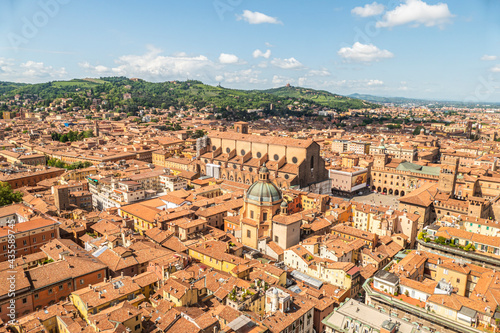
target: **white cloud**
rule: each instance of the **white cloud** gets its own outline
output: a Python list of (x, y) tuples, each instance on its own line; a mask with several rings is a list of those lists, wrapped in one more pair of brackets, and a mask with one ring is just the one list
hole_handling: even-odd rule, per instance
[(27, 82), (32, 83), (45, 82), (53, 80), (62, 79), (66, 78), (67, 72), (64, 67), (56, 68), (42, 62), (30, 61), (32, 60), (21, 63), (17, 62), (13, 59), (9, 59), (0, 57), (0, 80), (19, 82)]
[(287, 83), (293, 84), (296, 81), (292, 78), (278, 75), (274, 75), (272, 79), (272, 82), (274, 86), (279, 86), (283, 85)]
[(292, 57), (287, 59), (274, 58), (271, 62), (271, 64), (277, 67), (284, 69), (299, 69), (305, 67), (299, 61)]
[(203, 55), (189, 56), (184, 53), (179, 53), (169, 56), (161, 55), (162, 51), (152, 46), (147, 46), (147, 53), (140, 55), (124, 55), (115, 60), (116, 67), (95, 66), (88, 63), (80, 63), (81, 67), (90, 71), (96, 74), (105, 75), (122, 75), (132, 77), (136, 76), (151, 80), (178, 79), (186, 79), (186, 77), (204, 79), (215, 77), (209, 72), (216, 67), (216, 64)]
[(500, 72), (500, 65), (497, 65), (493, 67), (490, 69), (491, 72), (498, 73)]
[(332, 89), (345, 89), (349, 91), (360, 90), (380, 90), (383, 85), (384, 87), (384, 82), (380, 80), (374, 79), (349, 80), (348, 80), (337, 80), (327, 81), (323, 82), (323, 86)]
[(14, 71), (14, 61), (11, 59), (1, 58), (0, 56), (0, 74), (4, 74), (11, 73)]
[(306, 72), (305, 76), (330, 76), (331, 74), (327, 69), (323, 68), (324, 69), (314, 70), (310, 70), (307, 74)]
[(382, 50), (372, 44), (364, 44), (357, 42), (355, 42), (352, 47), (343, 47), (338, 51), (338, 55), (348, 61), (364, 62), (368, 62), (377, 61), (386, 58), (391, 58), (395, 55), (387, 50)]
[(421, 0), (405, 0), (404, 2), (391, 11), (386, 12), (381, 20), (376, 23), (376, 27), (387, 27), (389, 28), (400, 25), (411, 24), (415, 27), (421, 25), (423, 25), (427, 27), (438, 26), (442, 28), (447, 24), (451, 22), (451, 18), (455, 16), (450, 12), (447, 4), (443, 3), (439, 3), (435, 5), (430, 5)]
[(221, 53), (219, 57), (219, 62), (223, 64), (234, 64), (239, 62), (239, 58), (236, 55), (232, 54)]
[(218, 81), (223, 81), (229, 83), (241, 83), (262, 84), (267, 83), (267, 79), (262, 79), (258, 76), (262, 73), (260, 71), (256, 71), (252, 69), (247, 69), (231, 72), (226, 72), (222, 75), (218, 75), (214, 78)]
[(249, 10), (244, 10), (242, 14), (240, 15), (235, 15), (237, 16), (237, 20), (243, 20), (251, 24), (261, 24), (265, 23), (274, 24), (284, 24), (275, 17), (272, 17), (262, 13), (258, 12), (253, 12)]
[(253, 51), (252, 56), (255, 58), (262, 57), (268, 59), (271, 55), (271, 50), (269, 50), (269, 49), (264, 52), (263, 52), (259, 49), (257, 49)]
[(298, 85), (301, 87), (305, 86), (307, 81), (309, 80), (305, 77), (299, 77), (298, 80)]
[(53, 79), (60, 78), (64, 77), (67, 73), (64, 67), (57, 69), (46, 65), (42, 62), (28, 61), (20, 64), (21, 73), (20, 73), (22, 77), (29, 80), (46, 79), (48, 80)]
[(357, 15), (361, 17), (368, 17), (378, 15), (383, 13), (385, 9), (384, 5), (374, 2), (371, 4), (366, 4), (365, 6), (361, 7), (356, 7), (350, 11), (352, 14)]
[(493, 61), (497, 60), (498, 57), (494, 55), (483, 55), (481, 58), (482, 61)]
[(268, 47), (273, 47), (275, 46), (270, 43), (269, 42), (265, 42), (265, 45)]
[(94, 66), (87, 62), (81, 62), (83, 63), (79, 63), (79, 66), (83, 68), (94, 72), (97, 74), (105, 74), (111, 72), (111, 69), (108, 67), (102, 65), (98, 65)]
[(368, 80), (367, 85), (370, 86), (380, 86), (384, 84), (384, 82), (380, 80), (372, 79), (373, 80)]

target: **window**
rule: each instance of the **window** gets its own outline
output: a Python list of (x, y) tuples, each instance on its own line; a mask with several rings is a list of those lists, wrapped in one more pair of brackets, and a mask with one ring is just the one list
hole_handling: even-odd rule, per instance
[(22, 301), (23, 304), (26, 304), (27, 302), (27, 298), (23, 298)]
[(34, 294), (34, 299), (38, 299), (39, 295), (38, 294)]
[(275, 240), (274, 240), (277, 244), (279, 241), (279, 240), (278, 236), (275, 236)]
[(82, 279), (80, 279), (80, 285), (83, 285), (84, 284), (84, 280)]
[(52, 294), (53, 291), (51, 287), (49, 290), (48, 288), (48, 293), (49, 295)]
[(36, 243), (36, 237), (33, 238), (33, 243)]
[(63, 289), (63, 285), (59, 285), (59, 290), (62, 290)]
[(250, 238), (251, 236), (251, 231), (249, 230), (247, 230), (247, 238)]
[(254, 217), (254, 211), (250, 211), (250, 218), (253, 219)]
[(135, 329), (136, 331), (139, 330), (141, 325), (139, 324), (135, 326)]
[(266, 221), (267, 219), (267, 214), (268, 216), (267, 212), (264, 212), (263, 215), (263, 220)]
[(102, 276), (102, 274), (100, 273), (99, 274), (98, 272), (97, 277), (99, 280)]
[(446, 269), (444, 269), (443, 272), (444, 275), (448, 275), (448, 270)]

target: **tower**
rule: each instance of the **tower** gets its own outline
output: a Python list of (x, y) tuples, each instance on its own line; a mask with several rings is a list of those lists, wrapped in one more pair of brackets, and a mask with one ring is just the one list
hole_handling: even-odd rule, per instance
[(387, 155), (385, 154), (376, 154), (374, 157), (374, 167), (379, 168), (384, 168), (387, 163)]
[(59, 213), (62, 211), (67, 210), (70, 208), (69, 191), (68, 187), (60, 186), (53, 188), (55, 205)]
[(234, 124), (235, 130), (238, 133), (244, 134), (248, 134), (248, 123), (246, 122), (237, 122)]
[(448, 193), (452, 198), (454, 195), (455, 187), (456, 183), (459, 161), (458, 157), (454, 162), (450, 162), (450, 164), (442, 164), (439, 176), (438, 186), (438, 190), (442, 192)]
[(95, 122), (94, 129), (94, 133), (96, 137), (99, 137), (100, 136), (99, 129), (99, 125), (97, 119)]

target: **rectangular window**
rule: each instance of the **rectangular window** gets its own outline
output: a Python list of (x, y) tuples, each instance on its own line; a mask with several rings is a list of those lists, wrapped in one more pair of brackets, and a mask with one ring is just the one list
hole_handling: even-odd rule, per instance
[(251, 236), (251, 231), (249, 230), (247, 230), (247, 238), (250, 238)]
[(52, 289), (49, 289), (48, 292), (49, 295), (52, 294)]
[(34, 299), (38, 299), (39, 295), (38, 294), (34, 294)]

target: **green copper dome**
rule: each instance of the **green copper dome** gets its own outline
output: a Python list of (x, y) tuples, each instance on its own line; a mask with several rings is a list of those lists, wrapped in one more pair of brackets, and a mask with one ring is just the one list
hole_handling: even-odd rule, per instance
[(281, 200), (282, 196), (281, 192), (276, 185), (275, 186), (272, 182), (259, 180), (251, 185), (246, 194), (246, 198), (250, 200), (261, 202), (275, 202)]

